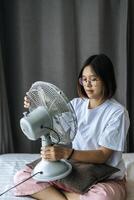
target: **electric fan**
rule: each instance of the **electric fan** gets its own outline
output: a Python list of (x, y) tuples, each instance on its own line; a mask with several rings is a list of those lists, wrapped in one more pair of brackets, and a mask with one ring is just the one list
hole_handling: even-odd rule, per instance
[[(31, 140), (35, 140), (41, 138), (42, 142), (42, 146), (46, 146), (55, 144), (68, 145), (74, 138), (77, 131), (77, 119), (75, 113), (71, 104), (68, 99), (65, 95), (59, 88), (54, 85), (50, 83), (41, 81), (36, 81), (31, 87), (27, 93), (28, 98), (30, 99), (30, 103), (29, 112), (25, 112), (23, 117), (20, 121), (20, 126), (24, 134)], [(49, 161), (42, 159), (35, 167), (32, 172), (32, 174), (38, 174), (33, 178), (41, 182), (48, 181), (52, 181), (63, 178), (68, 175), (72, 171), (72, 167), (70, 163), (63, 159), (59, 161)], [(42, 173), (36, 173), (41, 171)]]

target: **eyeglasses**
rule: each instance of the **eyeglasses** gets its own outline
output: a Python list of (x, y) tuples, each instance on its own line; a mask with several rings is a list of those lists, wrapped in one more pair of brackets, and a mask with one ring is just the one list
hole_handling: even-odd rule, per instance
[(99, 79), (95, 77), (90, 78), (92, 79), (87, 79), (86, 77), (82, 77), (78, 79), (80, 80), (79, 81), (80, 85), (85, 86), (90, 83), (92, 86), (96, 86), (97, 85), (97, 81), (99, 81)]

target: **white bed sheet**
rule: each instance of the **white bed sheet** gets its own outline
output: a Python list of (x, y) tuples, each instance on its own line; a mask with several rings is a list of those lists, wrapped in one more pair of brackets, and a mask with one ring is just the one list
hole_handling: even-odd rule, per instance
[[(24, 167), (26, 163), (30, 162), (40, 157), (40, 155), (38, 154), (4, 154), (0, 155), (0, 194), (9, 188), (13, 186), (13, 179), (14, 175), (16, 172)], [(5, 200), (30, 200), (34, 198), (26, 197), (15, 197), (13, 193), (13, 190), (12, 190), (8, 192), (1, 196), (0, 195), (0, 200), (2, 199)]]
[[(24, 167), (26, 163), (30, 162), (38, 158), (40, 158), (40, 155), (38, 154), (2, 154), (4, 155), (0, 155), (0, 193), (4, 192), (4, 191), (13, 186), (13, 179), (14, 175), (16, 172)], [(124, 159), (127, 171), (127, 186), (128, 196), (127, 200), (134, 200), (134, 194), (133, 190), (134, 186), (134, 153), (126, 153), (124, 154), (123, 155), (123, 159)], [(31, 200), (34, 198), (26, 197), (15, 197), (13, 194), (13, 190), (10, 191), (2, 196), (0, 196), (0, 200)]]

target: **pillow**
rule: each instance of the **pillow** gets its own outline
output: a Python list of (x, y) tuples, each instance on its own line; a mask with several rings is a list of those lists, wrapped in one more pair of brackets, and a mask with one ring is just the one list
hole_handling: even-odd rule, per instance
[[(98, 182), (102, 181), (106, 179), (114, 173), (121, 171), (117, 168), (113, 167), (106, 164), (92, 164), (79, 162), (72, 160), (67, 161), (70, 162), (72, 166), (72, 170), (70, 174), (64, 178), (57, 180), (53, 182), (56, 186), (62, 189), (64, 189), (71, 192), (74, 192), (82, 194), (88, 191), (90, 187)], [(34, 161), (31, 163), (27, 164), (27, 165), (32, 168), (41, 160), (37, 159), (39, 160)]]
[(117, 168), (113, 167), (106, 164), (95, 164), (83, 163), (70, 160), (69, 162), (72, 164), (72, 171), (69, 175), (62, 179), (56, 181), (58, 185), (59, 183), (64, 185), (62, 186), (64, 187), (71, 190), (69, 191), (72, 191), (83, 194), (83, 193), (87, 192), (92, 185), (97, 183), (106, 179), (114, 173), (121, 171)]

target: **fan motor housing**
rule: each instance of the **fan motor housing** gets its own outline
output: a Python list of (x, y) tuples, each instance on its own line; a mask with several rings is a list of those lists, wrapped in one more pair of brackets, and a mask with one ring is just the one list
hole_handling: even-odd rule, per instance
[(26, 115), (22, 118), (21, 118), (20, 122), (20, 126), (23, 132), (29, 139), (34, 140), (38, 139), (39, 138), (43, 135), (48, 134), (49, 130), (48, 131), (47, 127), (52, 128), (52, 122), (50, 117), (47, 111), (44, 107), (45, 106), (39, 106), (31, 112)]

